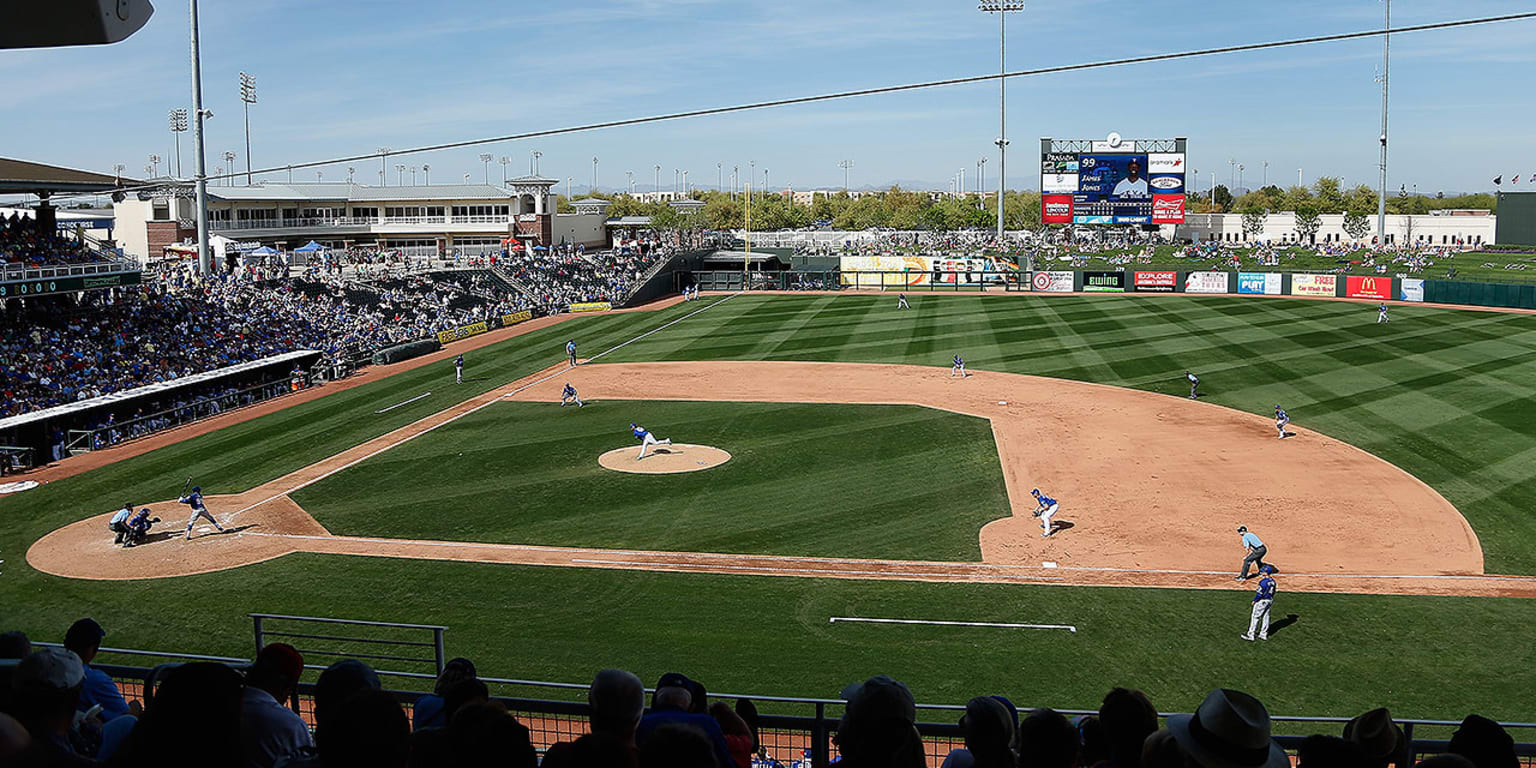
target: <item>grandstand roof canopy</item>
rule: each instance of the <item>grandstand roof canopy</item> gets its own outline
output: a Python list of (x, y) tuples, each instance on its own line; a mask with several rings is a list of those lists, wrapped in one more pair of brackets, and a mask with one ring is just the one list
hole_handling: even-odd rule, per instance
[(113, 190), (122, 183), (135, 183), (131, 180), (111, 175), (7, 158), (0, 158), (0, 193), (15, 193), (32, 194), (62, 192), (101, 192)]
[(383, 187), (352, 184), (298, 183), (265, 183), (252, 186), (209, 186), (208, 194), (211, 198), (228, 201), (268, 201), (281, 200), (322, 202), (326, 201), (377, 202), (398, 201), (502, 199), (514, 197), (512, 191), (496, 185), (470, 184), (413, 185)]

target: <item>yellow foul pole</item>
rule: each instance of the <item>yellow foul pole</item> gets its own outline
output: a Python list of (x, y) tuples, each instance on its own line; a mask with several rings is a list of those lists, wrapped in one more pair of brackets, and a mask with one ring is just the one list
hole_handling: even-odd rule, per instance
[(745, 186), (746, 195), (744, 223), (744, 244), (745, 242), (743, 269), (743, 290), (747, 290), (749, 286), (750, 258), (750, 205), (752, 197), (751, 181), (749, 179)]

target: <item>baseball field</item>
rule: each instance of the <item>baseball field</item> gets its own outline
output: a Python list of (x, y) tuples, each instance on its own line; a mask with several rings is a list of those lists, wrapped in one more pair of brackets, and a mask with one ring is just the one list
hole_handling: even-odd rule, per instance
[[(1380, 326), (1372, 304), (1275, 298), (1158, 296), (916, 296), (903, 312), (892, 295), (720, 295), (648, 311), (572, 317), (470, 352), (463, 386), (445, 359), (313, 399), (159, 447), (0, 500), (0, 625), (51, 640), (84, 614), (102, 621), (110, 646), (249, 656), (249, 611), (449, 625), (449, 653), (474, 658), (483, 675), (580, 682), (605, 665), (627, 667), (646, 679), (679, 668), (717, 690), (832, 697), (846, 682), (882, 671), (909, 682), (921, 702), (957, 702), (999, 690), (1031, 706), (1092, 707), (1111, 685), (1143, 687), (1163, 710), (1189, 709), (1217, 685), (1251, 690), (1279, 714), (1350, 715), (1385, 703), (1400, 717), (1534, 719), (1536, 592), (1536, 315), (1401, 306)], [(210, 510), (236, 532), (116, 550), (100, 515), (128, 501), (153, 507), (175, 532), (186, 514), (172, 500), (189, 475), (208, 493)], [(1232, 581), (1242, 555), (1236, 524), (1261, 534), (1281, 572), (1272, 640), (1244, 643), (1251, 586)], [(603, 452), (637, 448), (632, 421), (678, 443), (672, 461), (703, 445), (729, 452), (729, 461), (681, 475), (616, 473), (597, 464)], [(832, 617), (1070, 625), (1076, 632), (999, 627), (831, 622)], [(1027, 493), (1037, 486), (1063, 502), (1056, 534), (1043, 539)], [(1278, 403), (1292, 415), (1292, 436), (1279, 441), (1269, 415)], [(561, 408), (557, 392), (569, 380), (588, 404)], [(565, 371), (565, 340), (576, 339), (586, 364)], [(950, 377), (950, 356), (963, 355), (972, 376)], [(1201, 398), (1189, 400), (1184, 370), (1201, 376)]]

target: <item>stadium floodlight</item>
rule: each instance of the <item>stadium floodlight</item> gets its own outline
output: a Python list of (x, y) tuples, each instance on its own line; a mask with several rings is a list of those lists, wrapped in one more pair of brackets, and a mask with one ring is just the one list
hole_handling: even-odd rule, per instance
[(186, 108), (174, 108), (169, 110), (168, 117), (169, 128), (175, 138), (175, 173), (178, 178), (182, 173), (181, 161), (180, 142), (179, 134), (188, 130), (188, 114)]
[(235, 166), (234, 162), (237, 156), (233, 151), (225, 151), (222, 156), (226, 163), (226, 167), (232, 175), (224, 180), (227, 186), (233, 186), (233, 174), (235, 171)]
[(634, 174), (633, 170), (627, 170), (626, 173), (628, 179), (629, 194), (632, 198), (634, 194)]
[(599, 160), (597, 156), (592, 157), (593, 171), (592, 183), (589, 189), (589, 195), (595, 193), (598, 175), (598, 164)]
[(150, 174), (151, 177), (158, 176), (158, 165), (161, 160), (160, 156), (151, 153), (148, 158), (149, 162)]
[(353, 184), (353, 180), (356, 168), (353, 166), (347, 166), (348, 182), (349, 185)]
[(654, 165), (655, 178), (653, 185), (653, 192), (660, 192), (659, 183), (659, 172), (662, 166), (659, 164)]
[(484, 182), (487, 186), (489, 184), (488, 167), (493, 158), (493, 155), (488, 153), (483, 153), (479, 155), (479, 160), (483, 163), (484, 171)]
[(510, 157), (506, 156), (501, 156), (498, 161), (503, 168), (503, 187), (507, 184), (508, 180), (507, 171), (507, 167), (511, 161)]
[(538, 161), (543, 155), (542, 151), (536, 150), (532, 150), (530, 153), (530, 175), (537, 176), (539, 172), (538, 167)]
[(1378, 242), (1384, 245), (1386, 241), (1385, 235), (1386, 189), (1388, 181), (1388, 109), (1390, 50), (1390, 0), (1385, 0), (1385, 31), (1388, 33), (1383, 35), (1383, 66), (1380, 77), (1381, 89), (1381, 105), (1380, 161), (1379, 159), (1380, 181), (1378, 192), (1378, 215), (1377, 220)]
[(396, 164), (397, 176), (397, 186), (403, 186), (403, 174), (406, 167), (404, 164)]
[(424, 164), (422, 168), (424, 176), (424, 185), (430, 186), (430, 164)]
[(248, 186), (252, 185), (251, 170), (250, 130), (249, 117), (249, 106), (257, 102), (256, 85), (256, 80), (254, 76), (241, 71), (240, 76), (240, 97), (243, 103), (244, 111), (247, 169), (247, 182)]
[(387, 157), (392, 149), (386, 146), (378, 148), (377, 151), (380, 157), (381, 164), (379, 173), (381, 180), (381, 186), (387, 186), (387, 180), (386, 167)]
[[(1006, 136), (1006, 77), (999, 77), (1000, 126), (999, 135), (994, 143), (999, 148), (999, 199), (997, 219), (997, 237), (1000, 249), (1004, 238), (1004, 207), (1003, 202), (1006, 186), (1006, 147), (1009, 142)], [(1006, 16), (1008, 12), (1022, 12), (1025, 8), (1025, 0), (981, 0), (978, 6), (980, 11), (998, 14), (1000, 39), (999, 49), (1000, 63), (1000, 74), (1006, 75)]]
[(849, 190), (849, 171), (854, 166), (854, 162), (850, 159), (846, 159), (838, 162), (838, 167), (844, 170), (845, 178), (844, 191), (846, 195)]

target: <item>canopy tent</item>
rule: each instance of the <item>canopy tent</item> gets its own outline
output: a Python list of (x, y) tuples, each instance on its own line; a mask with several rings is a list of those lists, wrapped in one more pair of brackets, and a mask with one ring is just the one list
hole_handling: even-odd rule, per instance
[(281, 252), (268, 246), (263, 246), (251, 252), (251, 255), (260, 256), (266, 256), (279, 255)]
[(305, 245), (295, 249), (295, 253), (312, 253), (330, 250), (315, 241), (312, 240)]

